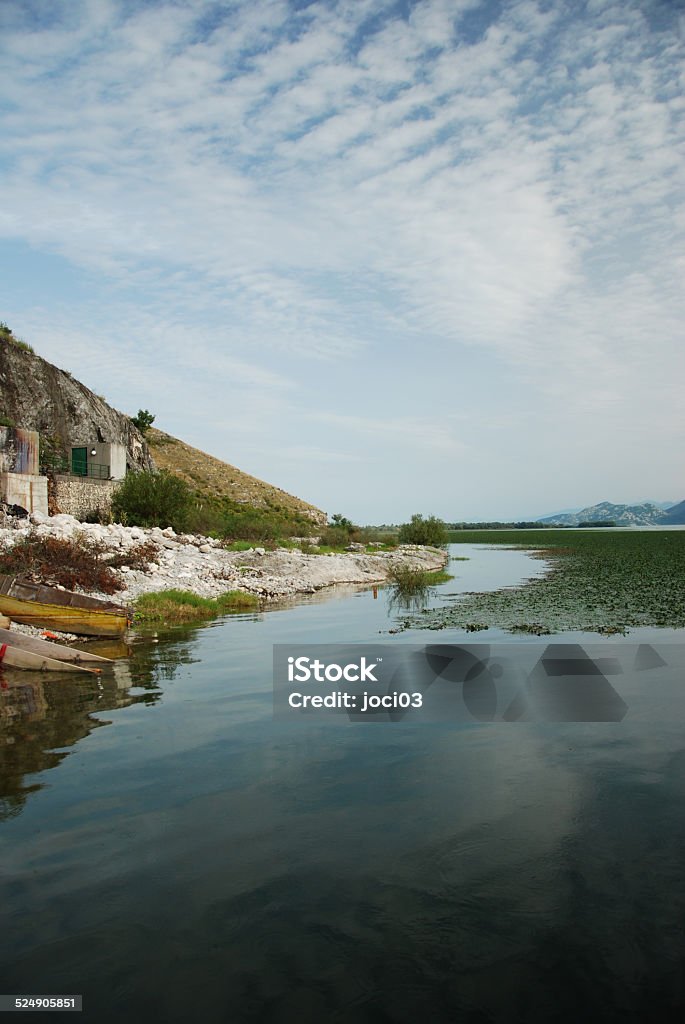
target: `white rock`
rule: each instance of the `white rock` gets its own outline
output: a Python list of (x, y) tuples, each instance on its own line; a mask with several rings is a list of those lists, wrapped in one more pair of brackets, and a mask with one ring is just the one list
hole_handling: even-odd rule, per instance
[(70, 529), (77, 528), (81, 526), (80, 522), (73, 516), (65, 513), (61, 513), (51, 518), (50, 522), (54, 525), (63, 526)]

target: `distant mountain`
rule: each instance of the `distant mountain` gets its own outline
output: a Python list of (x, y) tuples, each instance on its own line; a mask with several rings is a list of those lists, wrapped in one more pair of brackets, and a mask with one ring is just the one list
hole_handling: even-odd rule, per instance
[(561, 516), (578, 512), (582, 509), (579, 505), (558, 510), (555, 513), (544, 516), (538, 516), (534, 515), (530, 516), (531, 519), (539, 521), (549, 521), (553, 519), (556, 520)]
[(685, 524), (685, 500), (684, 500), (667, 510), (667, 517), (664, 521), (664, 525), (680, 525)]
[(616, 504), (604, 502), (573, 512), (556, 514), (539, 518), (539, 522), (556, 524), (566, 526), (577, 526), (585, 522), (613, 522), (618, 526), (644, 526), (685, 524), (685, 500), (666, 510), (653, 502), (632, 505)]

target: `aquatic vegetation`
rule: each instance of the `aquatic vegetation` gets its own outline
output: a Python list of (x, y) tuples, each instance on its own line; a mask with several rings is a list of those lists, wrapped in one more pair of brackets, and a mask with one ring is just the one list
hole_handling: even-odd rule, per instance
[(434, 592), (434, 587), (451, 580), (452, 576), (443, 570), (430, 571), (421, 569), (415, 569), (399, 563), (391, 563), (388, 567), (387, 573), (388, 579), (391, 585), (389, 591), (389, 607), (406, 612), (426, 614), (430, 612), (426, 606)]
[(412, 596), (427, 590), (431, 587), (448, 581), (454, 577), (442, 570), (430, 571), (419, 569), (415, 569), (400, 563), (391, 563), (388, 567), (387, 573), (388, 579), (395, 589), (398, 595), (403, 597)]
[(646, 626), (685, 628), (685, 531), (574, 531), (546, 529), (535, 531), (461, 531), (458, 542), (496, 544), (536, 550), (537, 554), (550, 562), (550, 571), (544, 578), (532, 580), (523, 585), (490, 593), (469, 594), (447, 608), (433, 609), (429, 615), (412, 621), (411, 626), (435, 629), (454, 627), (472, 630), (475, 624), (480, 629), (487, 626), (540, 635), (567, 630), (583, 630), (608, 635), (627, 632), (631, 628)]
[(257, 596), (240, 591), (229, 591), (213, 599), (202, 597), (192, 592), (174, 589), (140, 595), (134, 604), (135, 618), (136, 623), (158, 623), (175, 624), (211, 618), (232, 612), (252, 610), (256, 609), (259, 603)]

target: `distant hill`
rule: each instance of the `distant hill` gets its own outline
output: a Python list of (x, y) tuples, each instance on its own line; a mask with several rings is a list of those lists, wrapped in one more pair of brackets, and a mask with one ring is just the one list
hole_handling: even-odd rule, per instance
[(168, 434), (151, 427), (144, 435), (157, 468), (166, 469), (185, 480), (192, 489), (213, 503), (226, 499), (231, 502), (261, 508), (277, 510), (311, 519), (318, 525), (325, 525), (327, 520), (326, 513), (306, 502), (186, 443)]
[(685, 524), (685, 500), (684, 500), (667, 510), (667, 517), (664, 521), (663, 525), (678, 525)]
[(576, 526), (586, 522), (613, 522), (618, 526), (685, 525), (685, 500), (669, 509), (664, 509), (652, 501), (634, 505), (614, 504), (606, 501), (571, 513), (562, 513), (540, 518), (538, 522), (566, 526)]

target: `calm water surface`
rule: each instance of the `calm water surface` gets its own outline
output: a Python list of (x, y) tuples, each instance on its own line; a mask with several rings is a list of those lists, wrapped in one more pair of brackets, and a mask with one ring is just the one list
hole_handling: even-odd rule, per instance
[[(85, 1021), (321, 1022), (577, 1021), (592, 1009), (602, 1021), (679, 1021), (685, 1004), (685, 714), (669, 710), (660, 694), (646, 694), (620, 724), (426, 725), (274, 722), (272, 715), (271, 646), (278, 642), (460, 642), (467, 638), (458, 630), (391, 635), (394, 618), (385, 594), (348, 588), (289, 607), (136, 641), (112, 678), (99, 681), (5, 673), (0, 687), (0, 993), (83, 993)], [(545, 569), (522, 552), (458, 547), (452, 552), (473, 557), (451, 567), (458, 578), (441, 587), (435, 601), (451, 601), (458, 592), (510, 585)], [(683, 632), (643, 630), (626, 639), (683, 640)], [(492, 629), (475, 640), (504, 637)]]

